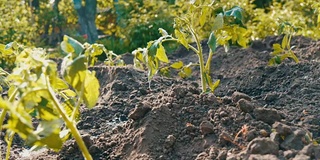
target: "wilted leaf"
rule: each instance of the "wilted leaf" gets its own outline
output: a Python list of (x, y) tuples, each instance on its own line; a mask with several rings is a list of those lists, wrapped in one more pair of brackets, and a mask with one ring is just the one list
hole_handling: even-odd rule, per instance
[(160, 34), (163, 36), (168, 36), (168, 35), (167, 31), (162, 28), (160, 28), (158, 29)]

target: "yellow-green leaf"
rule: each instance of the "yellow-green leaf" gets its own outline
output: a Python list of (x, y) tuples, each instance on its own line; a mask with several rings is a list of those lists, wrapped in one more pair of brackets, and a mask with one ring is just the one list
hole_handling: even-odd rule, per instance
[(176, 37), (177, 37), (179, 42), (186, 48), (189, 49), (188, 43), (184, 35), (180, 30), (176, 29), (175, 28), (175, 32), (174, 30)]
[(191, 76), (192, 72), (192, 69), (189, 67), (184, 67), (183, 70), (187, 77)]
[[(284, 49), (287, 47), (288, 39), (288, 35), (285, 35), (283, 38), (281, 46), (283, 50)], [(289, 49), (289, 48), (288, 47), (288, 49)]]
[(199, 22), (201, 27), (204, 26), (204, 25), (206, 22), (207, 21), (208, 7), (204, 7), (201, 11), (201, 16), (200, 14)]
[(61, 91), (62, 93), (69, 97), (75, 97), (77, 94), (73, 91), (69, 89), (68, 89)]
[(62, 41), (61, 44), (61, 49), (66, 53), (74, 53), (74, 48), (71, 46), (73, 45), (71, 45), (66, 41)]
[(220, 80), (218, 80), (213, 84), (210, 85), (212, 86), (209, 86), (212, 93), (214, 93), (215, 89), (219, 86), (220, 82)]
[(172, 68), (177, 69), (181, 69), (183, 66), (183, 62), (181, 61), (177, 61), (179, 62), (176, 62), (172, 64), (171, 65)]
[(169, 61), (165, 52), (165, 50), (162, 44), (163, 43), (160, 43), (158, 48), (157, 49), (156, 56), (159, 60), (163, 62), (168, 63)]
[(100, 86), (99, 82), (95, 76), (95, 72), (93, 71), (94, 72), (87, 71), (86, 78), (85, 77), (84, 92), (83, 97), (84, 101), (88, 108), (91, 108), (95, 106), (100, 94), (99, 91)]

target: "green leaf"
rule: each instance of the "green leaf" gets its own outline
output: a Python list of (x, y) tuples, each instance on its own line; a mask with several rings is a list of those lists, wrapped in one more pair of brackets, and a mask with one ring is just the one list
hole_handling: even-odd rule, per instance
[(64, 35), (63, 40), (63, 42), (61, 44), (61, 48), (64, 52), (69, 53), (74, 53), (74, 57), (78, 56), (83, 52), (84, 48), (84, 47), (81, 43), (74, 39), (66, 35)]
[(237, 6), (234, 7), (228, 11), (225, 12), (225, 15), (228, 16), (234, 16), (236, 19), (237, 20), (241, 22), (243, 24), (244, 24), (243, 9), (241, 7)]
[(181, 69), (183, 66), (183, 62), (181, 61), (177, 61), (179, 62), (176, 62), (172, 64), (171, 65), (172, 68), (177, 69)]
[(159, 41), (152, 41), (148, 42), (148, 47), (147, 45), (148, 51), (148, 55), (152, 57), (152, 58), (156, 56), (159, 43), (157, 42)]
[(169, 63), (169, 61), (165, 52), (165, 50), (161, 42), (159, 45), (159, 48), (157, 50), (156, 57), (161, 61), (167, 63)]
[(35, 140), (34, 136), (30, 137), (27, 138), (27, 144), (29, 144), (35, 146), (48, 146), (48, 147), (57, 151), (60, 149), (61, 149), (63, 143), (59, 136), (60, 128), (62, 124), (61, 120), (59, 119), (55, 119), (57, 120), (49, 121), (40, 121), (39, 126), (38, 124), (37, 130), (33, 133), (38, 136), (37, 137)]
[(18, 49), (18, 45), (17, 42), (12, 42), (8, 43), (5, 47), (5, 49), (14, 49), (14, 50)]
[(219, 13), (214, 20), (214, 23), (213, 30), (217, 30), (223, 27), (224, 24), (223, 15), (222, 13)]
[(215, 52), (217, 45), (216, 36), (215, 38), (214, 32), (211, 32), (209, 39), (207, 43), (212, 52)]
[(184, 35), (180, 30), (176, 29), (174, 31), (176, 36), (178, 40), (185, 48), (189, 49), (188, 43)]
[(71, 64), (67, 64), (67, 67), (65, 73), (63, 74), (66, 81), (75, 89), (79, 92), (81, 92), (81, 86), (83, 82), (84, 84), (84, 80), (86, 77), (86, 64), (85, 66), (86, 57), (83, 55), (78, 57), (71, 62)]
[(84, 92), (83, 96), (84, 100), (85, 103), (88, 108), (91, 108), (95, 106), (97, 101), (98, 101), (99, 95), (99, 89), (100, 87), (99, 82), (95, 76), (95, 72), (93, 71), (94, 72), (87, 71), (87, 74), (85, 79)]

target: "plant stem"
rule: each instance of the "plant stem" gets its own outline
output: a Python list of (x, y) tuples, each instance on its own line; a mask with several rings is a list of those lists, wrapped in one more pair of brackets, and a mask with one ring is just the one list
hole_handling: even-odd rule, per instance
[(207, 60), (205, 68), (206, 72), (210, 73), (211, 61), (214, 53), (213, 53), (211, 49), (210, 50), (209, 55)]
[(200, 70), (201, 76), (201, 80), (202, 92), (205, 92), (206, 91), (206, 87), (205, 72), (204, 61), (203, 57), (201, 44), (199, 39), (197, 35), (193, 29), (192, 27), (188, 26), (188, 28), (190, 31), (192, 35), (196, 42), (198, 50), (197, 51), (199, 52), (196, 52), (198, 56), (199, 60)]
[(9, 160), (10, 156), (10, 152), (12, 144), (13, 138), (15, 134), (15, 132), (11, 132), (13, 133), (8, 135), (9, 137), (8, 142), (7, 140), (8, 145), (7, 143), (6, 157), (6, 158), (4, 159)]
[[(8, 111), (8, 109), (3, 109), (0, 116), (0, 132), (2, 132), (2, 127), (6, 114)], [(15, 89), (11, 95), (10, 96), (8, 100), (10, 102), (12, 102), (18, 91), (18, 90), (16, 87)], [(0, 145), (0, 160), (2, 160), (2, 156), (1, 147)], [(9, 147), (9, 146), (10, 145), (6, 146)], [(10, 151), (9, 154), (10, 156)], [(6, 156), (7, 158), (7, 155)]]
[(58, 111), (62, 117), (66, 125), (70, 130), (77, 143), (79, 147), (82, 152), (83, 155), (86, 160), (92, 160), (92, 158), (81, 136), (77, 128), (76, 127), (75, 123), (71, 120), (70, 119), (67, 115), (63, 107), (59, 102), (57, 98), (54, 94), (55, 94), (53, 90), (50, 85), (49, 79), (50, 78), (46, 77), (46, 83), (48, 88), (49, 94), (53, 101)]

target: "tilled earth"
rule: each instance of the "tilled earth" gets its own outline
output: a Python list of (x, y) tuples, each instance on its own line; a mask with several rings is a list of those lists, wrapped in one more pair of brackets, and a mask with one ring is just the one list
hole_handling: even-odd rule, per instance
[[(146, 72), (134, 69), (131, 65), (124, 67), (114, 67), (98, 66), (91, 68), (97, 72), (101, 87), (101, 95), (97, 106), (90, 110), (84, 109), (78, 127), (94, 159), (119, 160), (125, 159), (160, 160), (212, 160), (216, 159), (223, 160), (249, 159), (254, 160), (292, 159), (296, 160), (313, 159), (320, 159), (320, 131), (320, 43), (303, 37), (295, 37), (291, 44), (297, 46), (294, 50), (301, 63), (296, 64), (290, 60), (284, 61), (281, 65), (273, 66), (267, 66), (273, 43), (281, 42), (281, 37), (269, 37), (262, 41), (255, 41), (246, 49), (232, 47), (229, 52), (225, 53), (223, 48), (219, 48), (212, 61), (212, 78), (221, 80), (221, 83), (214, 94), (202, 94), (199, 85), (199, 73), (198, 68), (194, 68), (193, 76), (186, 80), (182, 80), (177, 77), (168, 78), (156, 76), (149, 85), (147, 81)], [(22, 142), (17, 140), (13, 150), (13, 159), (83, 159), (81, 154), (74, 140), (69, 140), (59, 153), (45, 150), (28, 153), (23, 147)], [(181, 60), (186, 64), (190, 62), (197, 62), (197, 56), (190, 51), (181, 48), (169, 56), (172, 61)], [(125, 55), (127, 62), (132, 63), (132, 56)], [(206, 42), (203, 42), (205, 52), (207, 52)]]

